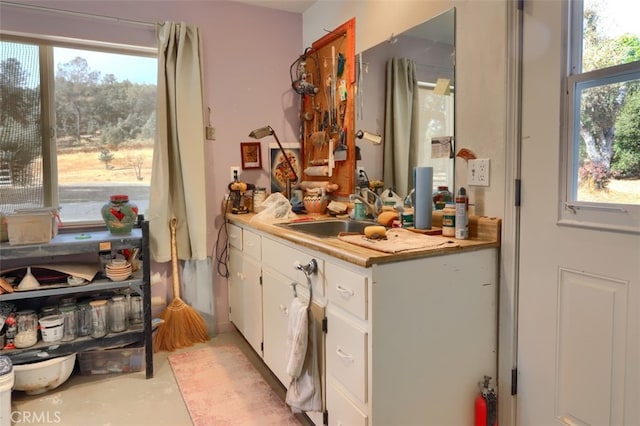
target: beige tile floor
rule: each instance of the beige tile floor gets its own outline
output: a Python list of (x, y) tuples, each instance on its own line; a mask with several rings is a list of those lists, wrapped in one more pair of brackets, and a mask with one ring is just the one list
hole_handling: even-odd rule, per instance
[[(143, 372), (118, 375), (98, 376), (81, 376), (75, 371), (66, 383), (56, 389), (40, 395), (30, 396), (18, 391), (12, 392), (12, 418), (15, 424), (58, 424), (68, 426), (138, 426), (155, 425), (187, 426), (192, 424), (187, 410), (167, 359), (168, 352), (154, 353), (154, 378), (147, 380)], [(262, 361), (237, 331), (231, 331), (218, 334), (206, 343), (179, 350), (173, 353), (224, 344), (234, 343), (238, 345), (283, 400), (285, 393), (284, 387), (267, 369)], [(306, 418), (300, 417), (302, 423), (311, 424)]]

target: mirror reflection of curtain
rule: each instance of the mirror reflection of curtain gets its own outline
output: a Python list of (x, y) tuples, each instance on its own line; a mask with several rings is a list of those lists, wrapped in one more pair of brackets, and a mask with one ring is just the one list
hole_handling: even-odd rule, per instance
[(385, 109), (384, 161), (383, 179), (386, 187), (393, 187), (398, 195), (405, 196), (413, 188), (413, 170), (417, 163), (418, 151), (419, 101), (415, 62), (407, 58), (392, 58), (387, 61)]
[(212, 274), (211, 261), (207, 254), (205, 168), (202, 61), (202, 44), (199, 28), (182, 23), (166, 22), (158, 25), (157, 135), (154, 150), (149, 207), (150, 237), (150, 247), (153, 260), (157, 262), (167, 262), (171, 260), (170, 219), (175, 216), (178, 220), (176, 234), (177, 254), (180, 259), (185, 261), (182, 283), (184, 301), (193, 302), (195, 309), (213, 314)]

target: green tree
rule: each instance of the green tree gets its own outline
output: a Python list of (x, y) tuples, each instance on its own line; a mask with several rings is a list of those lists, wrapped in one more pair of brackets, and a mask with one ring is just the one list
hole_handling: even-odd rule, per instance
[[(637, 91), (637, 83), (624, 82), (593, 87), (582, 92), (581, 109), (580, 135), (587, 158), (581, 158), (593, 173), (597, 172), (599, 177), (595, 180), (602, 180), (605, 184), (610, 176), (611, 164), (614, 152), (614, 147), (618, 142), (616, 131), (618, 117), (622, 112), (629, 95)], [(628, 34), (615, 38), (610, 38), (599, 31), (599, 25), (600, 17), (596, 9), (586, 9), (584, 13), (585, 20), (583, 54), (583, 72), (605, 68), (611, 66), (640, 60), (640, 39), (636, 36)], [(626, 157), (621, 153), (630, 145), (626, 144), (616, 149), (620, 158)]]
[(628, 178), (640, 176), (640, 92), (636, 92), (628, 96), (625, 104), (616, 123), (616, 141), (613, 147), (613, 158), (611, 170), (615, 175)]
[(95, 88), (99, 79), (100, 73), (96, 71), (91, 71), (86, 60), (80, 57), (77, 57), (69, 62), (58, 65), (56, 77), (56, 86), (57, 108), (56, 113), (59, 115), (58, 120), (58, 130), (62, 129), (72, 135), (80, 142), (82, 134), (87, 134), (89, 130), (90, 106), (94, 100)]

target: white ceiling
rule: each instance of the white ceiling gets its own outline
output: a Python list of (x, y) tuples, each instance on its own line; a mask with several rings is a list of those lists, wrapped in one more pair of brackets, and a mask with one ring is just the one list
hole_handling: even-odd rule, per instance
[(318, 0), (232, 0), (242, 3), (270, 8), (280, 10), (298, 13), (302, 13), (313, 4)]

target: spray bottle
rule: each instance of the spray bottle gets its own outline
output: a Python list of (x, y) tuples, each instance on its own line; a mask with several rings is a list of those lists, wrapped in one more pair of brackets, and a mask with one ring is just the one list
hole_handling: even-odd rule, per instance
[(469, 235), (468, 228), (468, 199), (465, 188), (461, 186), (455, 199), (455, 239), (468, 239)]

